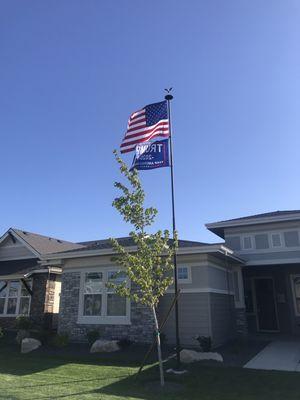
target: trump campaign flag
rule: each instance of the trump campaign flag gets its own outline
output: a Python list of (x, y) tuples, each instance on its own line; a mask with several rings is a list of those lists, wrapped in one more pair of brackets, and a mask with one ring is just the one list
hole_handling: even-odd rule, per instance
[(156, 137), (170, 137), (169, 126), (167, 101), (162, 101), (162, 102), (151, 104), (146, 106), (142, 109), (131, 114), (128, 121), (127, 130), (121, 145), (121, 153), (125, 153), (134, 151), (137, 145), (152, 140)]
[(169, 150), (168, 139), (152, 142), (147, 142), (136, 145), (136, 153), (134, 157), (131, 169), (145, 170), (165, 167), (170, 166), (169, 161)]

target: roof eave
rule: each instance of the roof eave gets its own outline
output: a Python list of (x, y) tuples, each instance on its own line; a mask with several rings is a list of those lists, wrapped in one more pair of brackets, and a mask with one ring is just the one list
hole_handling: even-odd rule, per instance
[(224, 238), (224, 229), (226, 228), (244, 226), (255, 225), (265, 223), (269, 223), (282, 222), (296, 220), (300, 220), (300, 213), (296, 213), (286, 216), (279, 216), (265, 217), (261, 217), (248, 219), (236, 219), (236, 220), (212, 223), (205, 224), (206, 228), (212, 232), (223, 238)]
[[(206, 254), (223, 255), (231, 259), (236, 262), (243, 264), (245, 262), (241, 258), (237, 257), (231, 249), (223, 245), (207, 245), (209, 246), (189, 247), (180, 248), (176, 251), (178, 255)], [(42, 258), (46, 261), (62, 259), (67, 259), (88, 257), (99, 256), (112, 256), (117, 253), (111, 249), (101, 249), (103, 250), (96, 249), (98, 250), (87, 250), (85, 251), (50, 254), (47, 256), (45, 256)], [(135, 246), (131, 246), (126, 248), (127, 251), (132, 252), (136, 251), (137, 248)]]

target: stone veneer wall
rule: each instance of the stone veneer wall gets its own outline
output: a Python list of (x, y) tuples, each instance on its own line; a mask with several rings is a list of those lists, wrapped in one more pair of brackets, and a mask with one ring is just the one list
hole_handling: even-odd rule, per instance
[(144, 343), (149, 343), (153, 341), (154, 324), (151, 310), (147, 307), (143, 305), (131, 302), (131, 325), (87, 324), (77, 324), (79, 303), (80, 287), (80, 272), (64, 272), (62, 275), (62, 282), (58, 328), (58, 333), (68, 333), (72, 341), (87, 341), (87, 332), (92, 330), (99, 329), (105, 339), (116, 339), (127, 338), (135, 342)]
[(236, 332), (238, 336), (246, 336), (248, 333), (248, 328), (247, 319), (246, 315), (245, 308), (236, 308), (235, 310), (236, 328)]
[[(47, 328), (51, 328), (52, 324), (52, 315), (54, 298), (54, 294), (53, 289), (55, 286), (56, 275), (51, 273), (49, 277), (47, 273), (37, 273), (32, 276), (33, 282), (32, 288), (33, 294), (31, 300), (30, 313), (29, 317), (32, 319), (35, 324), (42, 325), (46, 326)], [(0, 326), (7, 329), (15, 329), (16, 318), (14, 317), (0, 317)]]

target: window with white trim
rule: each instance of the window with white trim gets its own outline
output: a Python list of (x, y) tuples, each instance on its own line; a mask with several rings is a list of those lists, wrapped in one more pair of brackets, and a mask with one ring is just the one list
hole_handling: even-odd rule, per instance
[(273, 247), (280, 247), (282, 246), (281, 237), (280, 233), (272, 233), (271, 236), (271, 242)]
[(81, 298), (79, 310), (79, 322), (86, 323), (129, 323), (130, 305), (130, 300), (115, 293), (115, 290), (106, 286), (107, 283), (112, 282), (116, 284), (121, 284), (126, 280), (126, 276), (125, 272), (118, 272), (118, 270), (112, 269), (99, 269), (96, 271), (86, 272), (82, 273), (81, 284)]
[(178, 266), (177, 269), (177, 277), (179, 282), (182, 283), (191, 283), (191, 272), (190, 267), (186, 266)]
[(296, 276), (291, 276), (292, 282), (292, 287), (294, 298), (295, 311), (296, 315), (300, 315), (300, 276), (298, 275)]
[[(115, 290), (111, 288), (107, 288), (107, 315), (110, 316), (126, 316), (126, 298), (122, 297), (115, 293)], [(124, 272), (120, 272), (117, 276), (116, 273), (112, 271), (108, 271), (108, 275), (107, 278), (108, 282), (111, 282), (117, 285), (123, 283), (126, 279), (126, 275)]]
[(92, 272), (90, 273), (86, 273), (85, 276), (84, 286), (83, 315), (88, 316), (101, 316), (102, 312), (102, 304), (103, 282), (103, 272)]
[(252, 249), (253, 245), (252, 247), (252, 237), (250, 236), (244, 236), (243, 239), (243, 248), (244, 250), (251, 249)]
[[(0, 316), (10, 316), (25, 315), (29, 315), (30, 310), (31, 296), (25, 285), (19, 280), (12, 280), (8, 281), (0, 281)], [(31, 290), (32, 284), (32, 280), (26, 280), (27, 285)]]

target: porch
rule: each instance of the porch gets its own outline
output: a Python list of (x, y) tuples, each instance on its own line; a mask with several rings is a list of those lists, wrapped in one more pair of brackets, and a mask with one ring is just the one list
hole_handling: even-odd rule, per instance
[(300, 333), (300, 264), (286, 264), (282, 265), (252, 266), (244, 267), (243, 273), (246, 314), (249, 334), (261, 333), (265, 335), (271, 333), (275, 335), (292, 335), (297, 337)]

